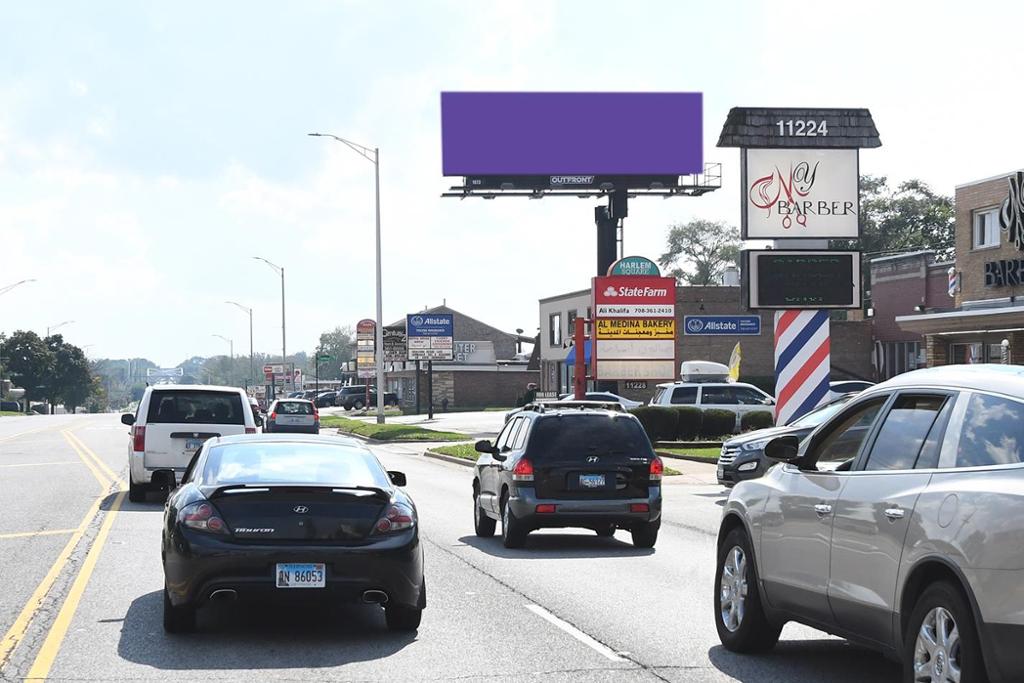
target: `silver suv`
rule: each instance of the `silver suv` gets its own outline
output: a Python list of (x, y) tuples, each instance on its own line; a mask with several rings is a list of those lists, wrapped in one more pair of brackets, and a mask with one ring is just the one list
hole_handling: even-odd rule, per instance
[(1024, 681), (1024, 530), (1024, 366), (943, 366), (907, 373), (863, 392), (800, 443), (792, 436), (778, 437), (765, 446), (765, 455), (779, 462), (763, 478), (737, 483), (726, 504), (719, 533), (714, 598), (716, 627), (724, 647), (742, 653), (773, 648), (786, 621), (797, 621), (872, 647), (903, 663), (905, 681)]

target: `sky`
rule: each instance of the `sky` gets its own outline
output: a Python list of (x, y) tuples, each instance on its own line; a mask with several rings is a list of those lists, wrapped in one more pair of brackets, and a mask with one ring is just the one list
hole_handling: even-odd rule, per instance
[(668, 225), (697, 218), (739, 223), (738, 150), (714, 147), (726, 114), (732, 106), (868, 107), (884, 146), (860, 152), (861, 171), (900, 180), (919, 177), (946, 195), (958, 184), (1015, 170), (1024, 164), (1018, 121), (1024, 107), (1019, 40), (1024, 4), (1004, 2), (623, 2), (596, 0), (537, 3), (479, 2), (69, 2), (9, 3), (0, 30), (0, 287), (29, 277), (37, 280), (0, 296), (0, 332), (45, 328), (72, 319), (59, 331), (93, 358), (141, 356), (170, 367), (191, 356), (227, 353), (222, 335), (233, 339), (236, 354), (248, 353), (248, 318), (226, 300), (253, 307), (255, 350), (280, 354), (280, 279), (257, 255), (285, 267), (288, 352), (313, 349), (321, 332), (375, 315), (373, 165), (336, 141), (306, 136), (312, 131), (332, 133), (380, 150), (384, 320), (388, 322), (427, 306), (446, 305), (505, 330), (538, 328), (538, 299), (588, 287), (595, 268), (594, 200), (447, 200), (439, 195), (458, 180), (441, 176), (440, 91), (676, 91), (704, 93), (704, 159), (723, 164), (723, 188), (701, 198), (635, 199), (625, 226), (625, 253), (656, 257), (663, 251)]

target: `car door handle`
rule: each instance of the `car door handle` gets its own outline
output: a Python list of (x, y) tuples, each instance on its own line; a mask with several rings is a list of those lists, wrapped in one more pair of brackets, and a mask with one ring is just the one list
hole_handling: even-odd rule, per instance
[(888, 518), (893, 521), (904, 518), (905, 512), (902, 508), (896, 507), (891, 508), (884, 509), (884, 515)]
[(816, 504), (814, 507), (815, 512), (820, 516), (825, 516), (831, 514), (832, 510), (832, 505), (828, 504)]

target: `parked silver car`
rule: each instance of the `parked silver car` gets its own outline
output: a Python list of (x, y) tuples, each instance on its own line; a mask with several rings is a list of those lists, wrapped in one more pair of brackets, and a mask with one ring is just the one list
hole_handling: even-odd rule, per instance
[(938, 367), (907, 373), (863, 392), (800, 443), (792, 436), (777, 437), (765, 447), (767, 456), (781, 462), (759, 479), (737, 483), (726, 504), (719, 533), (714, 599), (716, 625), (723, 646), (736, 652), (770, 650), (786, 621), (797, 621), (872, 647), (903, 663), (905, 681), (1024, 681), (1024, 529), (1024, 366), (971, 366)]

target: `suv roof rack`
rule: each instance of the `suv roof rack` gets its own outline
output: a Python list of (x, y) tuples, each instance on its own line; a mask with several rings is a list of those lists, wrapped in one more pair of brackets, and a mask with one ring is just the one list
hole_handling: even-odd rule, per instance
[(625, 408), (619, 403), (615, 401), (595, 401), (591, 400), (567, 401), (544, 402), (535, 402), (524, 405), (522, 410), (540, 413), (544, 413), (553, 410), (567, 410), (571, 409), (582, 410), (588, 409), (597, 410), (608, 410), (616, 412), (626, 412)]

